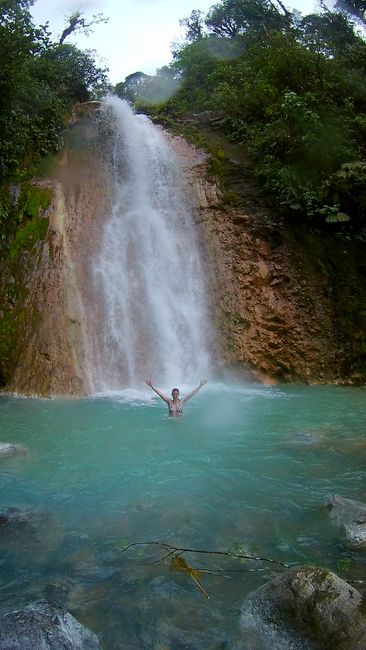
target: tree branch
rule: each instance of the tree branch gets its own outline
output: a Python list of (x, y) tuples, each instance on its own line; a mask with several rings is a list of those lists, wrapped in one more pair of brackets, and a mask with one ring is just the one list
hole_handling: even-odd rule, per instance
[(183, 547), (178, 547), (159, 541), (147, 541), (143, 542), (135, 542), (130, 544), (119, 552), (123, 553), (135, 546), (144, 545), (151, 545), (160, 546), (170, 550), (170, 552), (159, 560), (147, 564), (157, 564), (176, 552), (180, 554), (189, 552), (190, 553), (225, 556), (227, 557), (257, 561), (268, 562), (285, 568), (289, 568), (289, 565), (273, 559), (264, 557), (259, 557), (234, 553), (227, 551), (222, 551), (199, 549), (195, 549)]

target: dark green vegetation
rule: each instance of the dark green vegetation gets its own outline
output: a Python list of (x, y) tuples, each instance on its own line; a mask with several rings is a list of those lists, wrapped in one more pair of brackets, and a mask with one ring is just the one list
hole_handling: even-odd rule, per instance
[(25, 280), (34, 268), (34, 260), (39, 250), (37, 243), (46, 237), (48, 226), (48, 219), (43, 215), (49, 206), (52, 198), (51, 189), (27, 183), (23, 184), (15, 205), (9, 211), (8, 237), (4, 240), (6, 245), (1, 262), (0, 299), (1, 303), (0, 324), (0, 385), (5, 385), (11, 373), (13, 357), (12, 356), (18, 342), (22, 326), (26, 318), (26, 306), (27, 288)]
[(6, 190), (10, 181), (21, 181), (35, 173), (40, 160), (48, 154), (59, 151), (63, 144), (63, 129), (72, 108), (76, 102), (83, 102), (94, 98), (105, 92), (107, 85), (106, 71), (96, 66), (92, 52), (84, 52), (67, 43), (56, 43), (52, 41), (46, 25), (37, 27), (33, 24), (29, 9), (34, 0), (2, 0), (0, 6), (0, 181), (1, 188), (0, 208), (1, 242), (7, 239), (14, 214), (10, 209), (10, 202)]
[[(213, 6), (205, 17), (202, 12), (194, 11), (182, 23), (186, 28), (186, 41), (174, 50), (172, 63), (158, 72), (155, 78), (137, 72), (116, 87), (117, 93), (132, 100), (142, 109), (155, 102), (148, 110), (174, 120), (187, 114), (210, 110), (222, 113), (222, 129), (229, 139), (243, 148), (253, 161), (258, 184), (266, 193), (278, 213), (296, 223), (305, 222), (312, 227), (364, 238), (366, 234), (366, 45), (346, 13), (324, 10), (304, 17), (286, 10), (281, 1), (276, 5), (268, 0), (223, 0)], [(158, 92), (165, 99), (157, 103)], [(360, 3), (359, 18), (365, 8)], [(350, 3), (342, 2), (343, 10)], [(350, 15), (356, 11), (350, 6)]]
[(76, 102), (86, 101), (105, 91), (107, 83), (106, 71), (96, 67), (92, 52), (82, 52), (72, 45), (51, 42), (47, 26), (34, 27), (29, 11), (32, 0), (2, 0), (0, 7), (0, 56), (2, 63), (0, 73), (0, 157), (1, 161), (0, 174), (1, 180), (34, 168), (40, 158), (49, 152), (57, 151), (62, 145), (62, 130), (69, 111)]

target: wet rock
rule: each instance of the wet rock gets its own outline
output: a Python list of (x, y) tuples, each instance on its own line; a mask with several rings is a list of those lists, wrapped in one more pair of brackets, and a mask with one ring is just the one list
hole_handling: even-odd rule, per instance
[(33, 563), (37, 561), (41, 563), (46, 562), (49, 557), (55, 550), (63, 537), (63, 532), (59, 524), (58, 518), (52, 513), (43, 511), (36, 508), (26, 508), (8, 507), (0, 511), (0, 550), (6, 549), (17, 554), (21, 550), (21, 558), (24, 563), (27, 563), (31, 554)]
[(97, 636), (78, 622), (72, 615), (62, 608), (44, 601), (33, 602), (23, 609), (0, 616), (0, 646), (2, 650), (99, 650), (100, 646)]
[(25, 454), (28, 450), (23, 446), (18, 444), (10, 443), (0, 442), (0, 458), (4, 457), (17, 455), (21, 454)]
[(62, 606), (70, 607), (70, 603), (72, 602), (72, 597), (74, 593), (80, 593), (80, 585), (68, 576), (61, 575), (55, 577), (44, 586), (44, 595), (46, 599), (57, 605)]
[(35, 528), (44, 522), (46, 515), (35, 510), (30, 510), (13, 507), (8, 507), (1, 511), (0, 512), (0, 526), (17, 528), (25, 526), (31, 528)]
[(345, 527), (345, 531), (347, 539), (351, 546), (356, 547), (366, 547), (366, 522), (361, 522), (355, 521)]
[(222, 127), (227, 120), (225, 117), (224, 113), (210, 110), (206, 110), (199, 113), (192, 114), (187, 118), (183, 121), (187, 124), (192, 123), (197, 123), (205, 126), (216, 127)]
[(307, 445), (312, 445), (319, 444), (321, 437), (318, 432), (308, 431), (298, 431), (293, 439), (294, 444), (295, 443)]
[(316, 566), (307, 565), (290, 569), (254, 592), (242, 612), (241, 623), (245, 630), (247, 620), (253, 626), (253, 620), (257, 620), (257, 629), (263, 629), (263, 623), (282, 632), (285, 636), (298, 635), (300, 647), (312, 648), (320, 650), (363, 650), (366, 646), (366, 618), (362, 608), (363, 602), (362, 595), (354, 588), (330, 571)]
[(343, 497), (339, 495), (332, 495), (327, 502), (327, 506), (330, 511), (331, 519), (338, 525), (346, 525), (354, 521), (361, 521), (366, 523), (366, 504), (361, 502)]
[(345, 535), (350, 546), (355, 547), (366, 546), (366, 504), (355, 500), (345, 498), (339, 495), (334, 495), (327, 501), (327, 506), (330, 511), (330, 516), (334, 524), (343, 528)]

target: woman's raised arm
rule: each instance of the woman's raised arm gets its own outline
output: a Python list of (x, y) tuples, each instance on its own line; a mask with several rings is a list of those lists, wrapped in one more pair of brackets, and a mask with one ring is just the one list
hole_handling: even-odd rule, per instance
[(193, 397), (207, 382), (207, 379), (203, 379), (205, 380), (201, 380), (199, 386), (197, 387), (190, 393), (181, 400), (183, 403), (187, 401)]
[(145, 382), (148, 386), (152, 388), (153, 391), (157, 393), (157, 395), (169, 405), (171, 400), (165, 395), (152, 385), (152, 380), (150, 379), (146, 379)]

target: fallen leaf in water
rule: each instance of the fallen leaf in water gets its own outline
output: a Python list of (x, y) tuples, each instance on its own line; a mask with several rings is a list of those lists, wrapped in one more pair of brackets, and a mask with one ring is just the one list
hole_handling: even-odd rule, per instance
[(198, 579), (202, 574), (199, 570), (192, 567), (187, 563), (185, 559), (179, 556), (175, 555), (172, 559), (170, 565), (171, 570), (184, 573), (190, 577), (195, 583), (198, 588), (205, 597), (209, 599), (209, 596), (205, 590), (199, 582)]

